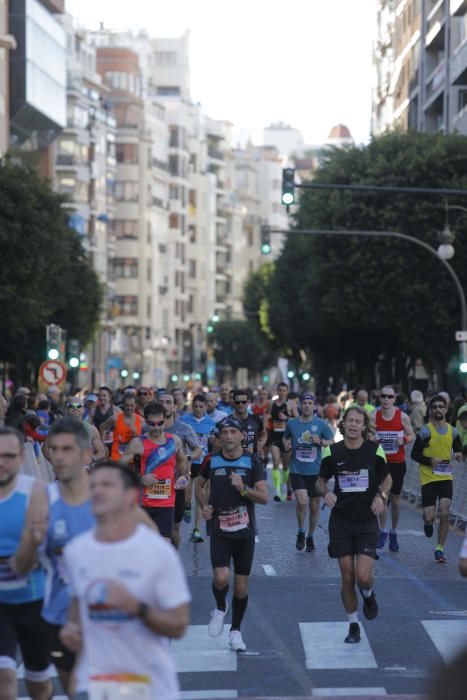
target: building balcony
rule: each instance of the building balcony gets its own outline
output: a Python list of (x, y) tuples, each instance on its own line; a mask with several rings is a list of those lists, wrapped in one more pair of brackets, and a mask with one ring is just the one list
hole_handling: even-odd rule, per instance
[(211, 159), (219, 161), (223, 164), (224, 158), (224, 154), (218, 149), (213, 146), (208, 146), (208, 157)]
[(464, 41), (458, 48), (452, 57), (450, 63), (450, 73), (451, 83), (454, 85), (465, 85), (467, 82), (467, 41)]
[(467, 13), (467, 0), (450, 0), (450, 12), (452, 16), (462, 16)]
[(454, 117), (452, 123), (452, 129), (462, 134), (467, 135), (467, 107), (465, 107), (457, 113)]
[(438, 1), (430, 12), (427, 17), (425, 44), (426, 48), (436, 50), (436, 51), (443, 50), (445, 46), (445, 0), (438, 0)]
[(429, 104), (438, 97), (441, 92), (446, 88), (446, 62), (443, 60), (427, 78), (426, 81), (426, 100), (425, 105)]

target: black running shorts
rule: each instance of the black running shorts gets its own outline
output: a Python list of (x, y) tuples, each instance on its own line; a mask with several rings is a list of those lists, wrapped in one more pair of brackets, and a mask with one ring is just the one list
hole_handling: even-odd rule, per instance
[[(48, 680), (49, 676), (48, 668), (50, 663), (47, 645), (43, 643), (46, 632), (46, 624), (41, 616), (42, 600), (19, 604), (12, 604), (0, 603), (0, 655), (1, 665), (15, 670), (17, 665), (17, 648), (19, 644), (25, 668), (25, 677), (31, 681), (42, 682)], [(11, 658), (11, 667), (8, 663)]]
[(152, 507), (143, 507), (145, 511), (157, 526), (162, 536), (168, 538), (172, 537), (174, 522), (174, 508), (168, 507), (150, 508)]
[(442, 480), (435, 481), (422, 485), (421, 489), (422, 501), (422, 507), (425, 508), (435, 506), (437, 499), (448, 499), (452, 500), (453, 494), (453, 480), (449, 479)]
[(407, 470), (405, 461), (398, 463), (392, 463), (388, 462), (389, 473), (390, 473), (392, 480), (392, 484), (391, 488), (390, 493), (396, 495), (400, 495), (402, 491), (403, 483), (405, 475)]
[(290, 476), (292, 488), (294, 492), (298, 490), (306, 490), (309, 497), (312, 498), (319, 498), (319, 494), (316, 492), (315, 487), (318, 475), (307, 475), (297, 474), (291, 473)]
[(332, 511), (329, 520), (329, 542), (328, 551), (330, 558), (339, 558), (350, 555), (353, 556), (363, 554), (373, 558), (376, 558), (376, 546), (379, 530), (378, 524), (376, 518), (362, 522), (353, 523), (340, 520), (333, 516)]
[(234, 571), (236, 574), (250, 576), (253, 560), (255, 544), (254, 536), (250, 536), (236, 539), (223, 537), (221, 534), (214, 532), (210, 537), (210, 552), (212, 568), (229, 567), (232, 559), (234, 564)]
[(191, 480), (192, 479), (194, 479), (199, 476), (201, 467), (201, 463), (195, 463), (191, 462), (190, 471)]
[(185, 489), (175, 489), (175, 498), (174, 521), (175, 524), (179, 524), (183, 519), (185, 503)]
[(62, 626), (45, 622), (47, 638), (46, 636), (48, 649), (52, 662), (57, 669), (65, 671), (72, 671), (77, 656), (62, 644), (59, 635)]

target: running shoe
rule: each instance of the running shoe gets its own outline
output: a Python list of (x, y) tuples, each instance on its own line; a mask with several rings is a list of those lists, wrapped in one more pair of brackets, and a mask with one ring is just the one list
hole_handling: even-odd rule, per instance
[(204, 542), (204, 540), (201, 536), (200, 532), (198, 529), (194, 529), (190, 537), (190, 542), (196, 543), (200, 543)]
[(286, 497), (287, 501), (292, 501), (292, 491), (288, 489), (287, 491), (287, 495)]
[(372, 592), (371, 596), (367, 597), (363, 595), (362, 589), (360, 589), (363, 599), (363, 613), (368, 620), (371, 620), (377, 617), (378, 611), (378, 605), (375, 596), (374, 592)]
[(276, 493), (273, 498), (274, 501), (277, 502), (281, 502), (281, 496)]
[(241, 632), (238, 630), (231, 630), (229, 634), (229, 642), (230, 648), (234, 651), (238, 652), (242, 652), (246, 651), (246, 646), (242, 638)]
[(190, 523), (191, 521), (192, 514), (191, 509), (191, 503), (189, 506), (185, 506), (184, 511), (183, 519), (185, 523)]
[(388, 532), (387, 532), (380, 530), (376, 546), (379, 549), (384, 548), (386, 541), (388, 537)]
[(313, 536), (310, 535), (306, 537), (306, 552), (312, 552), (315, 550), (314, 539), (313, 541)]
[(213, 637), (217, 637), (221, 635), (223, 631), (224, 627), (224, 619), (226, 615), (228, 610), (228, 605), (226, 601), (226, 606), (225, 611), (220, 610), (216, 608), (211, 613), (210, 620), (208, 626), (208, 632), (209, 636)]
[(389, 532), (389, 549), (393, 552), (398, 552), (399, 550), (399, 545), (397, 537), (397, 533), (393, 532)]
[(305, 533), (301, 532), (298, 532), (296, 540), (296, 549), (299, 551), (303, 551), (305, 548)]
[(344, 641), (351, 644), (358, 643), (361, 641), (360, 628), (358, 623), (350, 623), (349, 627), (349, 631), (347, 636)]
[(447, 563), (447, 561), (442, 550), (436, 549), (434, 553), (434, 556), (437, 563)]
[(433, 523), (430, 523), (424, 522), (424, 532), (427, 537), (430, 538), (433, 536), (434, 528)]

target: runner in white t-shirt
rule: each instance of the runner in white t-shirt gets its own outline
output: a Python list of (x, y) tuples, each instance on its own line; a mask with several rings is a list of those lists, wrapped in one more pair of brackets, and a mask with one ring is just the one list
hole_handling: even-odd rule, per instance
[(112, 699), (125, 696), (142, 700), (175, 700), (178, 695), (178, 685), (174, 663), (170, 653), (169, 639), (182, 637), (188, 622), (190, 595), (180, 561), (173, 547), (158, 534), (140, 525), (135, 525), (132, 513), (139, 489), (139, 480), (136, 474), (123, 465), (105, 462), (95, 466), (90, 476), (92, 505), (97, 524), (95, 529), (73, 539), (65, 548), (64, 556), (72, 597), (68, 621), (61, 633), (62, 640), (72, 651), (81, 651), (77, 672), (76, 697), (97, 700)]

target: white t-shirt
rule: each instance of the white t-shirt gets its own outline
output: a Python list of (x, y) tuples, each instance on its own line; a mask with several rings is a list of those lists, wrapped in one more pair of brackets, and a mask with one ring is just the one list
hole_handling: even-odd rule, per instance
[(125, 540), (112, 543), (97, 541), (93, 529), (76, 537), (64, 549), (64, 560), (70, 584), (71, 595), (79, 599), (83, 644), (83, 648), (77, 673), (78, 678), (77, 693), (88, 690), (90, 678), (104, 674), (130, 674), (149, 677), (150, 689), (147, 697), (153, 700), (173, 700), (177, 698), (179, 689), (174, 662), (170, 653), (169, 640), (152, 632), (138, 619), (118, 609), (107, 606), (105, 602), (106, 586), (110, 581), (115, 581), (126, 587), (137, 599), (161, 610), (168, 610), (189, 602), (191, 598), (180, 560), (174, 548), (157, 533), (140, 524), (132, 536)]

